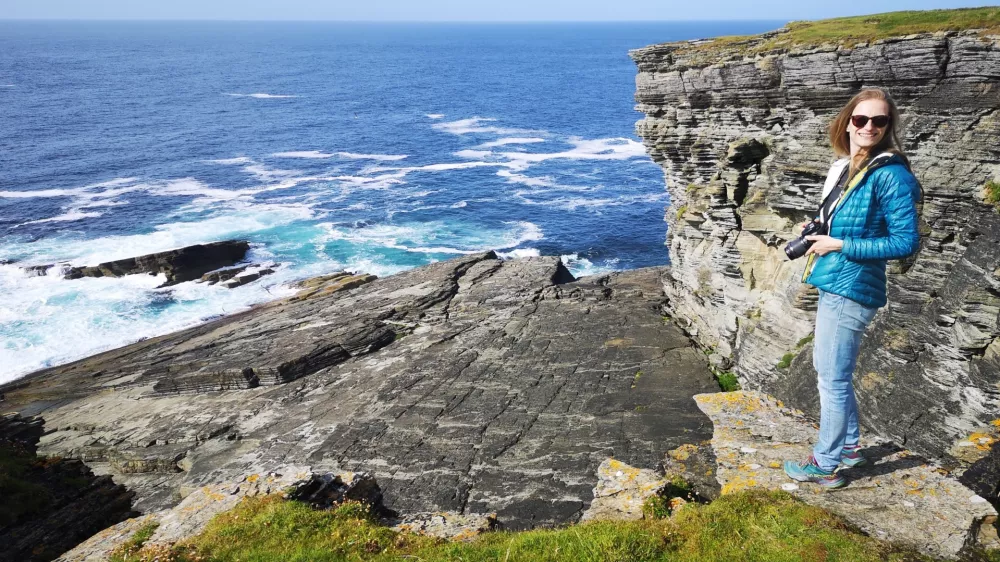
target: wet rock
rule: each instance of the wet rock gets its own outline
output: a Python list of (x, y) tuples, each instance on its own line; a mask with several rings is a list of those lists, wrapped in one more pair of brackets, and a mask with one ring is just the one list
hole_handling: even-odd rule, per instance
[(38, 265), (26, 266), (22, 268), (26, 275), (30, 277), (37, 277), (46, 276), (49, 270), (55, 266), (55, 264), (44, 264), (42, 265)]
[(787, 491), (807, 503), (821, 507), (839, 515), (874, 537), (912, 546), (924, 553), (949, 558), (957, 557), (963, 549), (976, 542), (983, 521), (996, 516), (996, 511), (988, 502), (940, 467), (910, 452), (888, 444), (864, 443), (863, 453), (870, 461), (869, 466), (841, 469), (841, 473), (849, 479), (848, 487), (823, 492), (816, 484), (794, 482), (783, 473), (783, 461), (808, 459), (818, 431), (800, 412), (788, 409), (772, 397), (756, 392), (738, 391), (695, 396), (698, 405), (712, 420), (714, 427), (712, 446), (718, 461), (717, 478), (725, 494), (753, 487)]
[(231, 279), (246, 270), (251, 265), (247, 265), (220, 269), (206, 273), (197, 281), (213, 285), (217, 283)]
[(198, 279), (207, 272), (235, 264), (243, 259), (249, 249), (249, 244), (245, 241), (231, 240), (226, 241), (195, 245), (173, 250), (107, 262), (95, 266), (73, 267), (65, 274), (65, 279), (76, 279), (84, 277), (114, 277), (142, 273), (156, 274), (163, 273), (166, 277), (165, 286)]
[(224, 287), (232, 289), (257, 280), (264, 276), (273, 274), (275, 270), (269, 267), (250, 272), (239, 274), (232, 278), (221, 283)]

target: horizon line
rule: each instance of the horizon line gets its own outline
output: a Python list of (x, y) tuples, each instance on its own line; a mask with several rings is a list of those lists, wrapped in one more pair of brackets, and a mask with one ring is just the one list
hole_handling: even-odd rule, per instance
[(697, 19), (617, 20), (613, 19), (597, 20), (437, 20), (371, 20), (349, 19), (259, 19), (161, 18), (5, 18), (0, 17), (0, 22), (176, 22), (195, 23), (199, 22), (212, 23), (224, 22), (239, 23), (365, 23), (396, 24), (400, 23), (423, 24), (461, 23), (474, 24), (511, 24), (584, 23), (695, 23), (741, 22), (812, 21), (780, 18), (740, 19)]

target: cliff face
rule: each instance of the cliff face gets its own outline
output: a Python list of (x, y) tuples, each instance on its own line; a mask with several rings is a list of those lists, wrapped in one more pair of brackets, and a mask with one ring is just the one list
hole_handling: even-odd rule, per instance
[(663, 44), (636, 50), (638, 109), (647, 115), (636, 125), (651, 157), (663, 167), (672, 203), (666, 214), (672, 268), (664, 283), (670, 309), (702, 346), (714, 350), (713, 363), (736, 372), (745, 388), (763, 390), (803, 410), (816, 412), (817, 400), (809, 339), (816, 309), (817, 290), (799, 282), (805, 260), (788, 262), (781, 248), (793, 235), (793, 227), (815, 211), (832, 153), (826, 139), (826, 126), (842, 105), (863, 86), (888, 88), (898, 102), (905, 121), (905, 147), (926, 193), (922, 211), (922, 247), (915, 259), (890, 265), (889, 305), (878, 313), (863, 346), (855, 380), (863, 423), (870, 431), (925, 454), (971, 463), (984, 458), (997, 437), (1000, 400), (1000, 221), (986, 185), (1000, 176), (1000, 38), (966, 31), (906, 36), (856, 45), (769, 51), (759, 48), (776, 33), (724, 45)]

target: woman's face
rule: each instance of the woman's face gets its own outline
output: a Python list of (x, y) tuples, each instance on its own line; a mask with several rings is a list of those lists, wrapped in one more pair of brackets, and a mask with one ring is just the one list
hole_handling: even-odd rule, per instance
[[(857, 148), (866, 149), (871, 148), (877, 141), (882, 130), (876, 127), (870, 118), (861, 128), (856, 127), (852, 122), (848, 122), (847, 130), (851, 143), (852, 155)], [(889, 116), (889, 107), (885, 100), (878, 99), (871, 99), (862, 101), (854, 108), (852, 116), (864, 115), (868, 117), (883, 116)]]

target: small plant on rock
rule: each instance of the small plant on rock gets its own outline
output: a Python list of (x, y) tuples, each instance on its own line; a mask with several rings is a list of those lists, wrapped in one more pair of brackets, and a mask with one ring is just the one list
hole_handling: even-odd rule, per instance
[(781, 359), (777, 364), (776, 367), (783, 370), (789, 368), (791, 364), (795, 357), (794, 353), (789, 352), (783, 355)]
[(1000, 209), (1000, 182), (990, 180), (985, 184), (983, 192), (985, 202)]

